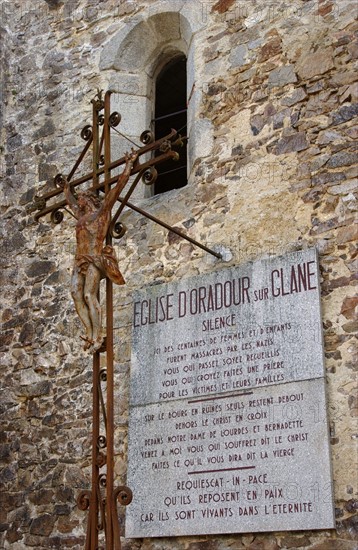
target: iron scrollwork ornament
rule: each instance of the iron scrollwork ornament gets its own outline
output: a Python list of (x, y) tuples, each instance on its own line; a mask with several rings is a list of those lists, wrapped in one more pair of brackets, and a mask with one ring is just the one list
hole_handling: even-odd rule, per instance
[(118, 126), (121, 121), (121, 115), (117, 112), (116, 111), (112, 113), (111, 114), (109, 118), (109, 123), (112, 128)]
[(60, 224), (63, 220), (64, 216), (63, 212), (59, 209), (55, 210), (53, 210), (50, 217), (51, 218), (51, 222), (55, 224)]
[(107, 484), (107, 475), (105, 474), (101, 474), (98, 479), (98, 483), (99, 487), (105, 488)]
[(100, 435), (97, 440), (97, 446), (102, 449), (106, 447), (107, 443), (106, 437), (104, 435)]
[(54, 184), (56, 188), (63, 190), (65, 185), (66, 179), (66, 177), (62, 174), (57, 174), (54, 179)]
[(99, 373), (99, 380), (102, 382), (106, 382), (107, 380), (107, 370), (104, 368), (105, 369), (101, 369)]
[(116, 239), (121, 239), (125, 234), (127, 230), (127, 228), (125, 224), (121, 222), (116, 222), (110, 229), (111, 236)]
[(92, 127), (91, 125), (86, 125), (82, 130), (80, 136), (81, 134), (81, 138), (85, 141), (89, 141), (92, 137), (93, 136)]
[(78, 495), (77, 500), (77, 505), (80, 510), (84, 511), (88, 509), (90, 505), (91, 493), (91, 491), (85, 490)]
[(158, 172), (157, 171), (154, 167), (150, 167), (149, 169), (145, 171), (142, 177), (142, 180), (144, 184), (149, 186), (154, 184), (158, 176)]
[(130, 504), (132, 502), (133, 496), (131, 489), (125, 486), (120, 486), (114, 490), (114, 501), (118, 500), (118, 501), (121, 505), (126, 506)]
[(140, 141), (145, 145), (147, 145), (154, 142), (154, 134), (149, 130), (147, 130), (143, 132), (142, 133), (140, 136)]

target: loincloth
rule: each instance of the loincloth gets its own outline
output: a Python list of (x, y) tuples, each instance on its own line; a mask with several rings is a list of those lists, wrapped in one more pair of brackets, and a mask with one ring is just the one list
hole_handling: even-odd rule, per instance
[(86, 275), (91, 264), (95, 266), (101, 272), (101, 278), (109, 278), (114, 283), (120, 285), (125, 284), (125, 281), (119, 269), (118, 262), (113, 246), (105, 245), (100, 255), (96, 255), (80, 254), (75, 256), (75, 265), (79, 273)]

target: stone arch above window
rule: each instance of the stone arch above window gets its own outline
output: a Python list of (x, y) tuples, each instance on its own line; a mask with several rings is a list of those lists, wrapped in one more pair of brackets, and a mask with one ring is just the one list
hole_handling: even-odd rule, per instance
[[(190, 136), (188, 148), (188, 176), (189, 182), (191, 170), (197, 158), (210, 155), (212, 146), (212, 131), (210, 121), (198, 117), (196, 110), (200, 102), (201, 87), (195, 84), (198, 71), (194, 61), (197, 38), (205, 29), (206, 22), (203, 16), (200, 2), (189, 2), (169, 0), (159, 2), (151, 6), (141, 15), (128, 20), (112, 39), (104, 46), (100, 61), (100, 68), (108, 83), (108, 88), (116, 92), (112, 97), (112, 106), (122, 114), (121, 131), (137, 143), (142, 130), (150, 128), (154, 113), (154, 87), (156, 74), (173, 58), (181, 54), (186, 56), (187, 61), (188, 136)], [(131, 145), (117, 139), (118, 153)]]
[(156, 60), (158, 55), (166, 45), (170, 45), (175, 48), (187, 53), (191, 39), (191, 31), (188, 22), (180, 13), (169, 12), (152, 15), (148, 18), (136, 23), (134, 27), (129, 23), (122, 29), (118, 33), (105, 48), (101, 57), (101, 69), (114, 69), (120, 71), (132, 73), (137, 73), (143, 71), (150, 75), (153, 65), (157, 64)]

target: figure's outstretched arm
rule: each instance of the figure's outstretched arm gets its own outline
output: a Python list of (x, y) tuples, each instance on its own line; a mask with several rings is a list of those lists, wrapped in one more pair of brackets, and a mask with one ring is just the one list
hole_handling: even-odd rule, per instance
[(75, 215), (78, 213), (78, 204), (73, 194), (69, 183), (65, 177), (64, 186), (64, 193), (67, 203)]
[(115, 187), (110, 190), (105, 199), (101, 210), (106, 209), (111, 210), (118, 198), (121, 192), (127, 183), (130, 176), (132, 168), (134, 164), (138, 157), (138, 154), (133, 148), (131, 153), (126, 153), (125, 158), (126, 162), (124, 170), (119, 177)]

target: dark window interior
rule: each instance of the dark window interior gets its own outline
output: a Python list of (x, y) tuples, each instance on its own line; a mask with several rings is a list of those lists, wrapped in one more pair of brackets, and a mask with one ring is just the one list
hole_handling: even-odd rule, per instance
[[(170, 133), (172, 128), (176, 129), (182, 136), (187, 136), (186, 75), (186, 60), (185, 56), (180, 56), (170, 61), (163, 69), (158, 76), (156, 82), (156, 95), (154, 124), (155, 134), (155, 138), (158, 139)], [(174, 189), (184, 187), (187, 183), (187, 144), (185, 139), (184, 144), (181, 148), (176, 149), (180, 156), (177, 162), (170, 160), (164, 163), (157, 165), (158, 177), (154, 186), (154, 194), (159, 194)]]

